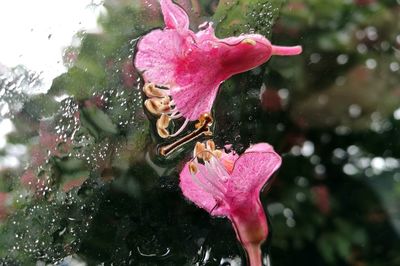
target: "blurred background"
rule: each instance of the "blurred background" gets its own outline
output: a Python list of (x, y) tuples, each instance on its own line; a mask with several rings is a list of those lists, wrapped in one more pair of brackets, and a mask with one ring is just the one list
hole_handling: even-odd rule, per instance
[[(157, 147), (164, 143), (154, 131), (154, 121), (146, 117), (142, 107), (141, 81), (132, 64), (134, 49), (139, 37), (155, 27), (163, 27), (158, 1), (154, 0), (59, 0), (25, 1), (1, 1), (0, 33), (3, 38), (0, 45), (0, 265), (245, 265), (245, 257), (228, 219), (214, 218), (184, 199), (178, 186), (178, 175), (184, 163), (190, 158), (193, 145), (187, 145), (167, 158), (157, 156)], [(261, 196), (272, 228), (272, 236), (263, 248), (265, 259), (268, 253), (273, 266), (306, 265), (393, 266), (400, 265), (400, 64), (400, 0), (176, 0), (190, 14), (192, 30), (205, 21), (214, 21), (218, 38), (254, 32), (268, 36), (277, 45), (302, 44), (304, 51), (301, 56), (273, 58), (265, 65), (232, 78), (222, 85), (213, 109), (215, 141), (220, 148), (229, 143), (240, 153), (252, 143), (269, 141), (283, 157), (283, 166)]]

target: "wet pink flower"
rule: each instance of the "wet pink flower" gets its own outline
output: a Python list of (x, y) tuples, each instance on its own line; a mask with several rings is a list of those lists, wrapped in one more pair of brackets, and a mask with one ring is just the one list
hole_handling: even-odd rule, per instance
[(155, 111), (159, 115), (168, 115), (173, 118), (185, 117), (186, 122), (198, 119), (201, 114), (210, 112), (220, 84), (233, 75), (250, 70), (264, 63), (273, 55), (280, 55), (284, 56), (300, 54), (302, 50), (301, 46), (288, 47), (272, 45), (269, 40), (259, 34), (250, 34), (220, 39), (216, 37), (211, 23), (206, 23), (200, 26), (200, 30), (196, 33), (189, 29), (189, 19), (184, 10), (170, 0), (160, 0), (161, 7), (165, 23), (165, 28), (153, 30), (138, 41), (137, 51), (134, 61), (134, 65), (141, 73), (146, 83), (151, 83), (157, 86), (158, 90), (145, 91), (151, 102), (151, 106), (161, 106)]
[(251, 266), (257, 266), (261, 265), (261, 251), (260, 246), (266, 240), (269, 230), (266, 218), (259, 196), (260, 192), (273, 173), (278, 169), (281, 163), (281, 158), (268, 143), (261, 143), (254, 145), (249, 148), (240, 156), (232, 152), (226, 153), (215, 149), (215, 146), (212, 141), (208, 141), (206, 146), (203, 144), (197, 143), (195, 150), (196, 157), (190, 162), (185, 165), (180, 175), (180, 186), (185, 197), (214, 216), (224, 216), (230, 219), (236, 232), (237, 238), (241, 243), (247, 252)]

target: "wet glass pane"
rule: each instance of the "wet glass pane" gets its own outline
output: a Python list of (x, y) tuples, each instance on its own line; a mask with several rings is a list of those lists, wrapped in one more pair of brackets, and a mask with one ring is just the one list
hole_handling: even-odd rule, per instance
[[(162, 15), (159, 0), (75, 0), (7, 1), (0, 2), (0, 210), (0, 265), (249, 265), (241, 228), (243, 220), (254, 222), (251, 216), (266, 222), (261, 233), (250, 226), (248, 235), (262, 243), (259, 259), (263, 265), (283, 266), (290, 265), (400, 265), (400, 24), (400, 1), (392, 0), (175, 0), (161, 0), (167, 7)], [(280, 169), (253, 186), (252, 182), (271, 161), (256, 156), (256, 143), (269, 143), (282, 158)], [(182, 192), (184, 170), (201, 195), (194, 199)], [(301, 45), (301, 54), (282, 47)], [(215, 204), (209, 208), (207, 195)], [(233, 177), (240, 181), (227, 185)]]

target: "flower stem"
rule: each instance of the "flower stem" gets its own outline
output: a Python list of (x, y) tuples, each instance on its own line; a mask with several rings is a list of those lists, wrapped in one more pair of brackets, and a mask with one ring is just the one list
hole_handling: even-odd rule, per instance
[(261, 252), (260, 245), (254, 244), (249, 244), (244, 247), (247, 253), (248, 260), (249, 266), (262, 266)]

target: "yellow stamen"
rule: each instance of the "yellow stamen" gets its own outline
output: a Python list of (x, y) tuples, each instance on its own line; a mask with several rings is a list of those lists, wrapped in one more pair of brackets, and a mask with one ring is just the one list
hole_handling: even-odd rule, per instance
[(170, 103), (170, 97), (168, 96), (166, 96), (162, 98), (161, 103), (164, 105), (169, 105)]
[(168, 138), (169, 136), (170, 135), (168, 130), (164, 128), (157, 128), (158, 135), (162, 138)]
[(216, 147), (214, 141), (212, 140), (207, 140), (206, 145), (207, 143), (207, 149), (211, 150), (209, 151), (214, 151)]
[(146, 96), (150, 98), (153, 97), (158, 97), (160, 98), (166, 96), (166, 94), (165, 90), (157, 88), (154, 83), (146, 83), (143, 88), (143, 90)]
[(189, 165), (189, 170), (191, 174), (196, 174), (198, 170), (198, 169), (195, 163), (194, 162), (190, 162)]
[(169, 112), (171, 109), (172, 108), (168, 105), (164, 104), (162, 99), (154, 98), (150, 98), (152, 99), (147, 99), (144, 104), (147, 110), (153, 114), (156, 115), (160, 115), (163, 113)]
[(210, 151), (206, 150), (203, 154), (202, 156), (204, 161), (210, 161), (212, 157), (212, 153)]
[(164, 114), (162, 114), (158, 120), (157, 119), (156, 126), (157, 128), (164, 129), (168, 128), (170, 121), (170, 117), (168, 115)]
[(156, 106), (154, 106), (153, 102), (149, 101), (151, 100), (146, 100), (144, 103), (145, 106), (147, 110), (153, 114), (157, 115), (159, 114)]
[(203, 159), (203, 153), (206, 149), (204, 144), (199, 142), (197, 142), (195, 146), (194, 151), (195, 156), (199, 158), (199, 159)]

